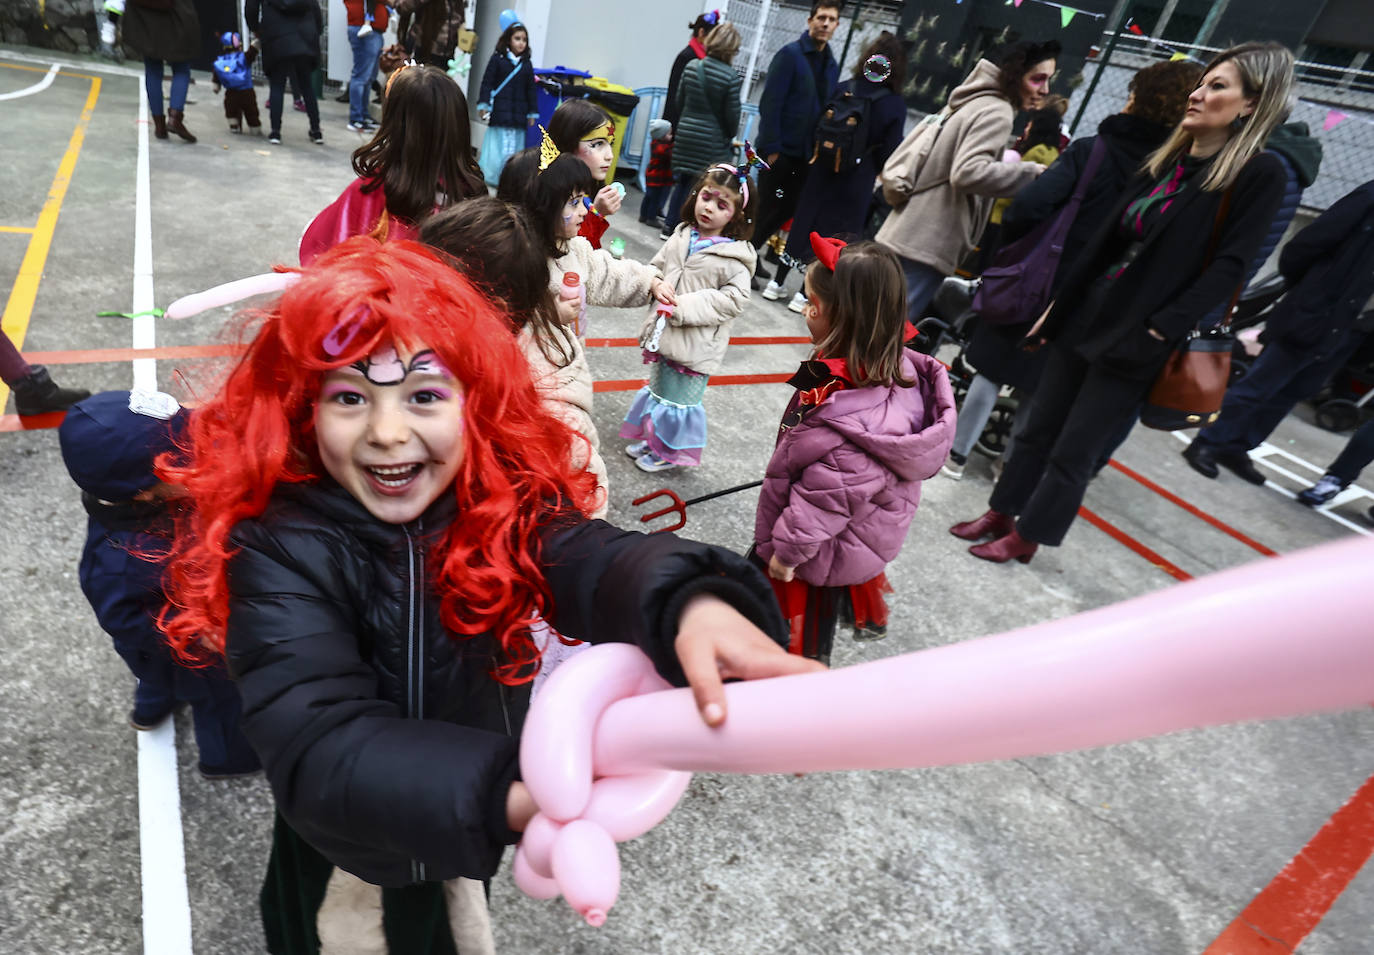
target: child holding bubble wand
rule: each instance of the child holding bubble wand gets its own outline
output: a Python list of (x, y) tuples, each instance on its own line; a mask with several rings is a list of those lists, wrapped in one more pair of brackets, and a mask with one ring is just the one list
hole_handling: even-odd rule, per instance
[(311, 951), (359, 928), (350, 899), (368, 899), (382, 951), (421, 953), (486, 910), (481, 887), (534, 811), (515, 759), (529, 682), (540, 662), (528, 628), (535, 613), (576, 639), (635, 642), (655, 660), (667, 680), (692, 685), (704, 720), (715, 726), (726, 720), (722, 679), (778, 676), (811, 666), (781, 652), (781, 624), (761, 576), (731, 552), (662, 535), (629, 534), (581, 516), (594, 481), (569, 463), (570, 431), (542, 408), (519, 347), (505, 320), (471, 283), (418, 244), (359, 237), (326, 254), (259, 317), (259, 329), (220, 390), (192, 418), (181, 456), (160, 458), (161, 471), (194, 501), (177, 530), (162, 626), (173, 648), (186, 659), (225, 659), (243, 699), (243, 728), (265, 767), (278, 811), (262, 901), (268, 948), (274, 952)]

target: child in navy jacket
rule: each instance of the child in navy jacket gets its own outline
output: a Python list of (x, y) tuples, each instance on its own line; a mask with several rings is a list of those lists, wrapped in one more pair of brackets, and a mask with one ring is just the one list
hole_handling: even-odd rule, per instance
[(73, 479), (80, 487), (88, 516), (88, 535), (79, 566), (80, 584), (102, 628), (137, 679), (130, 722), (138, 731), (155, 729), (182, 701), (191, 704), (201, 774), (207, 778), (228, 778), (257, 772), (261, 764), (240, 730), (240, 697), (221, 665), (188, 669), (176, 663), (155, 621), (166, 600), (162, 583), (165, 555), (170, 550), (173, 516), (180, 503), (170, 486), (160, 481), (154, 470), (155, 457), (175, 448), (176, 435), (184, 428), (189, 415), (169, 394), (141, 391), (101, 392), (72, 407), (58, 431), (64, 460)]

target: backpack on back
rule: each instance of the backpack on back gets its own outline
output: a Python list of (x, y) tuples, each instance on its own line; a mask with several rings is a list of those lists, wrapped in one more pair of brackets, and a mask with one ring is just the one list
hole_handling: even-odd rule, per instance
[(244, 52), (240, 50), (223, 52), (212, 63), (214, 76), (226, 90), (247, 90), (253, 87), (251, 72)]
[(943, 110), (927, 115), (912, 130), (888, 159), (881, 172), (879, 178), (884, 198), (893, 208), (902, 208), (916, 191), (916, 183), (944, 124), (953, 112), (947, 105)]
[(861, 162), (868, 150), (869, 118), (871, 98), (857, 95), (850, 89), (839, 93), (827, 103), (817, 123), (813, 153), (809, 161), (812, 165), (819, 163), (838, 173)]

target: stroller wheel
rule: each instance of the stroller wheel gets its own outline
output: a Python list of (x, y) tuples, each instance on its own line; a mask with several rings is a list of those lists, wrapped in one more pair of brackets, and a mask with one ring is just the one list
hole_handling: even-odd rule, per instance
[(975, 449), (983, 455), (994, 458), (1001, 456), (1005, 452), (1014, 424), (1018, 401), (1011, 397), (999, 397), (979, 438), (975, 444)]
[(1359, 422), (1359, 407), (1355, 402), (1347, 399), (1329, 399), (1317, 407), (1315, 416), (1317, 425), (1329, 431), (1338, 432), (1352, 430)]

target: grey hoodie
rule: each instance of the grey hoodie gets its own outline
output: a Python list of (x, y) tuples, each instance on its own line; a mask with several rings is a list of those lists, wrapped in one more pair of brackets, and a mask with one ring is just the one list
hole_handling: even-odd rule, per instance
[(901, 256), (930, 266), (951, 275), (962, 258), (977, 245), (995, 198), (1014, 195), (1019, 188), (1036, 177), (1041, 169), (1034, 164), (1001, 162), (1011, 134), (1014, 110), (999, 87), (999, 67), (987, 60), (980, 60), (965, 80), (950, 95), (949, 106), (952, 110), (916, 179), (916, 190), (909, 201), (890, 215), (875, 238)]

